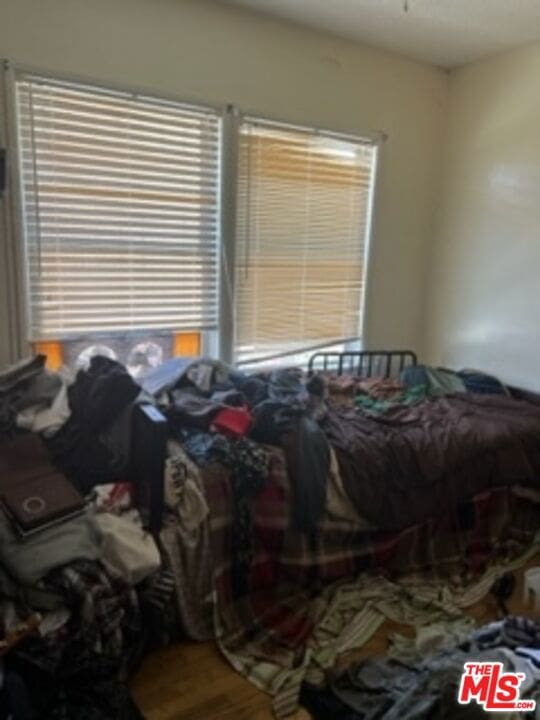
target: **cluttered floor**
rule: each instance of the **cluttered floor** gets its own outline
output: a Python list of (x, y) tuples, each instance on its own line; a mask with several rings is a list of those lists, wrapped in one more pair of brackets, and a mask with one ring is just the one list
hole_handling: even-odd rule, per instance
[[(185, 641), (157, 651), (147, 657), (131, 684), (134, 696), (147, 720), (271, 720), (273, 716), (270, 697), (256, 688), (242, 676), (234, 671), (219, 651), (214, 642), (201, 643)], [(384, 655), (387, 649), (388, 637), (392, 632), (411, 636), (411, 627), (386, 621), (360, 651), (347, 653), (342, 659), (342, 664), (347, 665), (358, 658)], [(518, 616), (525, 615), (540, 621), (540, 612), (525, 601), (523, 590), (524, 574), (527, 569), (540, 565), (540, 553), (532, 558), (519, 570), (514, 573), (515, 585), (511, 596), (505, 603), (509, 614)], [(466, 614), (473, 618), (479, 627), (501, 617), (500, 606), (494, 594), (490, 594), (468, 609)], [(307, 720), (312, 716), (304, 709), (300, 709), (293, 720)]]
[[(22, 401), (33, 403), (35, 385), (52, 384), (69, 399), (69, 419), (44, 443), (34, 424), (49, 407), (31, 414), (33, 432), (21, 433), (3, 446), (5, 519), (0, 551), (5, 568), (5, 636), (18, 647), (5, 658), (5, 720), (141, 720), (143, 716), (126, 690), (127, 677), (145, 718), (277, 718), (287, 720), (307, 711), (317, 720), (450, 720), (465, 660), (485, 661), (528, 681), (525, 690), (540, 694), (540, 626), (524, 608), (502, 607), (503, 584), (517, 603), (524, 590), (520, 567), (538, 564), (540, 513), (540, 406), (514, 399), (502, 389), (484, 395), (466, 391), (426, 397), (429, 386), (424, 382), (422, 400), (385, 409), (381, 417), (372, 408), (368, 413), (355, 411), (356, 381), (346, 380), (352, 396), (334, 401), (323, 376), (306, 379), (300, 371), (279, 370), (263, 377), (245, 376), (213, 360), (176, 361), (146, 379), (143, 390), (117, 362), (98, 357), (69, 384), (43, 368), (43, 357), (9, 371), (5, 381), (7, 427), (12, 428)], [(132, 452), (119, 453), (123, 473), (112, 460), (103, 428), (125, 420), (124, 409), (132, 419), (153, 416), (162, 429), (160, 450), (154, 448), (157, 433), (133, 422)], [(42, 496), (31, 490), (39, 480), (41, 494), (63, 483), (62, 515), (51, 515), (52, 502), (39, 504), (41, 526), (23, 512)], [(244, 405), (244, 393), (267, 398), (253, 404), (262, 414), (261, 427), (277, 436), (245, 437), (253, 419)], [(338, 457), (323, 431), (326, 426), (345, 459), (359, 457), (341, 473)], [(345, 477), (367, 490), (354, 507), (345, 487)], [(159, 536), (153, 538), (141, 524), (145, 516), (151, 528), (157, 488)], [(160, 465), (142, 474), (137, 449)], [(63, 533), (75, 523), (84, 540), (65, 541)], [(510, 616), (486, 629), (486, 623), (509, 613), (528, 614), (530, 619)], [(221, 407), (224, 391), (243, 403)], [(480, 602), (478, 628), (467, 610)], [(13, 715), (21, 700), (21, 691), (28, 713)], [(496, 585), (499, 605), (485, 602)], [(290, 433), (282, 430), (292, 413), (296, 421)], [(323, 428), (310, 416), (324, 410)]]

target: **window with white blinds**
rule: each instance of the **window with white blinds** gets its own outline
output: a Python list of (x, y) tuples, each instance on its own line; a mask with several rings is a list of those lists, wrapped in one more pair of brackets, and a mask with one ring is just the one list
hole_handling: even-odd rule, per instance
[(377, 147), (370, 143), (340, 139), (332, 135), (246, 119), (240, 128), (237, 221), (237, 236), (235, 254), (235, 359), (242, 363), (288, 354), (292, 355), (308, 348), (345, 342), (361, 336), (366, 254)]
[(156, 99), (61, 82), (30, 75), (18, 75), (16, 89), (25, 230), (31, 340), (58, 339), (96, 332), (122, 332), (132, 330), (203, 330), (216, 328), (218, 313), (218, 211), (220, 118), (214, 110), (185, 106)]

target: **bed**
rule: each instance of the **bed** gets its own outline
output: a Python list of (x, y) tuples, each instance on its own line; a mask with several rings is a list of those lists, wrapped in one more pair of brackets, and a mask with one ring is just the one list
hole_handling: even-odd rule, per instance
[[(413, 397), (414, 403), (402, 406), (402, 400), (370, 404), (373, 391), (377, 397), (392, 398), (400, 373), (417, 365), (417, 355), (410, 350), (317, 353), (309, 360), (307, 377), (323, 376), (328, 384), (328, 410), (319, 421), (330, 443), (337, 465), (335, 474), (340, 476), (339, 491), (351, 517), (356, 513), (362, 526), (381, 531), (399, 531), (429, 518), (441, 507), (454, 508), (462, 501), (486, 490), (504, 486), (524, 485), (540, 490), (540, 409), (530, 398), (462, 393), (439, 394), (434, 397)], [(159, 531), (163, 514), (162, 463), (154, 461), (164, 452), (164, 418), (155, 408), (144, 407), (136, 415), (133, 472), (143, 513), (151, 530)], [(364, 401), (360, 406), (342, 400), (360, 392)]]
[[(200, 465), (195, 472), (209, 512), (187, 546), (177, 520), (166, 510), (161, 538), (177, 577), (177, 588), (183, 596), (179, 609), (186, 634), (199, 640), (214, 635), (230, 663), (259, 686), (281, 699), (292, 675), (306, 663), (314, 633), (328, 608), (328, 594), (335, 585), (361, 577), (382, 577), (392, 581), (406, 575), (465, 585), (491, 568), (507, 563), (533, 547), (540, 519), (540, 406), (504, 395), (490, 402), (489, 397), (447, 395), (424, 399), (408, 408), (392, 407), (378, 416), (369, 409), (353, 407), (350, 397), (343, 403), (343, 392), (329, 393), (327, 414), (319, 422), (330, 441), (331, 454), (323, 512), (314, 532), (301, 532), (293, 521), (296, 493), (286, 450), (278, 444), (255, 443), (268, 457), (268, 476), (239, 509), (231, 466), (218, 462)], [(390, 390), (403, 369), (417, 367), (416, 354), (408, 351), (316, 354), (310, 359), (307, 378), (323, 378), (328, 387), (381, 381)], [(489, 424), (479, 448), (467, 443), (468, 431), (453, 442), (451, 427), (445, 429), (446, 446), (439, 437), (439, 457), (425, 467), (418, 462), (431, 436), (438, 437), (445, 408), (453, 414), (452, 426), (466, 420), (475, 425), (475, 413), (493, 418), (505, 411), (503, 421)], [(399, 437), (407, 437), (401, 475), (397, 474)], [(459, 461), (451, 474), (445, 471), (444, 453), (451, 451)], [(427, 421), (430, 431), (422, 434), (414, 452), (409, 451), (420, 426)], [(392, 452), (385, 452), (384, 433), (393, 435)], [(356, 442), (370, 436), (377, 451)], [(431, 494), (425, 480), (435, 473), (435, 489)], [(353, 430), (350, 444), (342, 429), (349, 423)], [(454, 414), (467, 402), (474, 412)], [(285, 717), (294, 700), (276, 711)], [(433, 423), (418, 410), (425, 406), (432, 414)], [(193, 579), (194, 596), (185, 597)], [(354, 493), (354, 481), (364, 489)]]
[[(364, 384), (370, 390), (375, 382), (391, 393), (403, 370), (417, 368), (416, 354), (408, 350), (376, 352), (318, 353), (311, 358), (305, 380), (323, 378), (327, 392), (327, 413), (318, 420), (332, 447), (323, 512), (313, 533), (301, 532), (294, 521), (298, 499), (288, 453), (279, 443), (253, 443), (267, 458), (268, 472), (265, 481), (239, 504), (233, 464), (225, 462), (194, 463), (183, 454), (177, 466), (199, 486), (200, 524), (191, 523), (193, 496), (181, 516), (164, 502), (161, 467), (136, 460), (136, 484), (149, 525), (159, 536), (168, 563), (176, 578), (177, 607), (185, 635), (198, 640), (214, 638), (232, 665), (258, 686), (274, 696), (276, 715), (284, 717), (294, 709), (301, 682), (315, 662), (327, 666), (337, 650), (330, 631), (335, 624), (333, 610), (348, 591), (354, 607), (364, 613), (344, 644), (361, 644), (382, 620), (364, 599), (366, 591), (387, 593), (404, 576), (431, 580), (438, 598), (442, 585), (468, 588), (471, 581), (479, 581), (463, 602), (485, 595), (499, 570), (533, 549), (540, 518), (540, 407), (524, 399), (441, 395), (404, 408), (397, 406), (377, 415), (371, 408), (353, 406), (354, 393)], [(457, 440), (450, 426), (441, 435), (445, 410), (455, 414), (452, 427), (464, 419), (455, 409), (464, 405), (477, 409), (464, 417), (474, 426), (476, 412), (494, 418), (504, 409), (504, 422), (487, 425), (477, 457), (465, 433)], [(163, 417), (154, 409), (138, 419), (139, 454), (149, 455), (145, 434), (155, 438), (154, 422), (163, 430)], [(430, 437), (439, 437), (440, 454), (424, 467), (418, 464)], [(430, 492), (428, 480), (444, 470), (444, 453), (451, 451), (459, 461), (451, 474), (441, 472)], [(385, 452), (385, 436), (392, 435), (391, 452)], [(402, 453), (416, 443), (415, 433), (420, 433), (415, 452)], [(350, 439), (344, 431), (348, 424), (354, 430)], [(428, 435), (420, 430), (425, 423), (431, 424)], [(356, 585), (364, 587), (362, 601)]]
[[(397, 353), (345, 353), (335, 358), (330, 354), (321, 354), (310, 359), (311, 371), (319, 363), (324, 368), (334, 364), (336, 376), (350, 375), (349, 368), (353, 368), (353, 376), (360, 379), (356, 387), (361, 393), (350, 406), (330, 407), (322, 425), (336, 453), (345, 490), (356, 509), (380, 530), (398, 531), (436, 514), (439, 508), (456, 508), (460, 502), (481, 492), (504, 486), (524, 485), (536, 490), (540, 489), (540, 414), (538, 405), (512, 397), (501, 385), (499, 394), (462, 392), (416, 393), (416, 387), (403, 394), (388, 381), (394, 371), (400, 376), (404, 369), (416, 365), (415, 354), (401, 351)], [(451, 378), (461, 382), (460, 376), (449, 371), (429, 371), (442, 373), (442, 379)], [(381, 379), (377, 382), (365, 382), (373, 367)], [(371, 395), (374, 387), (377, 391), (375, 400)]]

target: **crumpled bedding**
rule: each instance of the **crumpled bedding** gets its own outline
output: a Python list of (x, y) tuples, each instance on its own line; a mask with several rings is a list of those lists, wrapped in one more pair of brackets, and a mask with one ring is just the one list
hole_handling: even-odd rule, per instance
[(344, 488), (358, 512), (382, 531), (396, 531), (452, 508), (461, 500), (495, 487), (520, 484), (540, 489), (540, 407), (505, 396), (456, 394), (429, 398), (410, 407), (397, 406), (379, 414), (343, 407), (330, 407), (321, 424), (338, 457)]

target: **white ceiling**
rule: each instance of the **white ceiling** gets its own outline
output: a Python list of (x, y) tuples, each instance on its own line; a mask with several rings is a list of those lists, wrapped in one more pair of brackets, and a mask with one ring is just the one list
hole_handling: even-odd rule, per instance
[(509, 49), (540, 40), (540, 0), (408, 0), (408, 12), (403, 11), (406, 0), (225, 0), (232, 3), (287, 19), (369, 45), (382, 48), (445, 67), (453, 67)]

